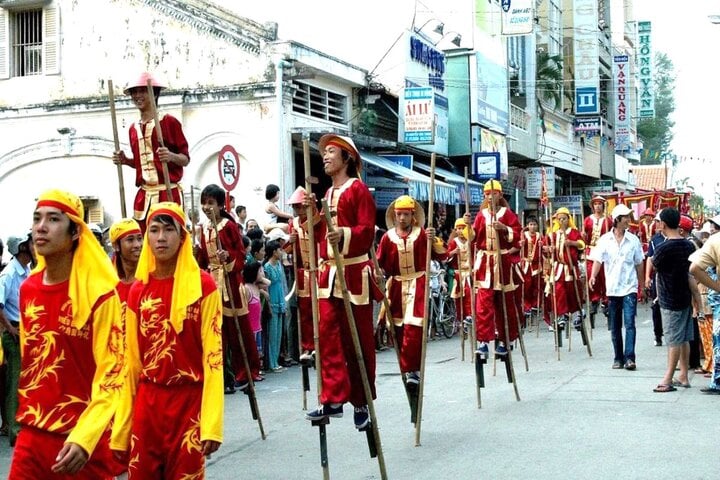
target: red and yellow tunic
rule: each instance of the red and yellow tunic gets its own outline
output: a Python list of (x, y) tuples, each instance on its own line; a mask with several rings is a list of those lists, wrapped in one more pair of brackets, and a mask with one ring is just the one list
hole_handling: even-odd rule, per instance
[(90, 318), (82, 325), (73, 325), (72, 306), (68, 295), (69, 281), (47, 286), (42, 281), (44, 271), (39, 271), (28, 278), (20, 288), (21, 327), (20, 331), (21, 371), (18, 388), (19, 405), (16, 418), (20, 424), (49, 432), (68, 435), (66, 442), (76, 443), (91, 455), (114, 414), (117, 398), (123, 383), (122, 367), (123, 341), (120, 323), (120, 300), (113, 289), (95, 301)]
[(638, 236), (640, 240), (643, 251), (643, 253), (647, 253), (649, 242), (652, 237), (656, 232), (656, 223), (651, 219), (648, 223), (644, 220), (638, 223)]
[[(129, 127), (129, 139), (136, 173), (135, 178), (135, 185), (139, 187), (134, 203), (134, 219), (143, 220), (150, 205), (157, 202), (171, 200), (182, 205), (182, 193), (178, 185), (183, 176), (183, 167), (173, 162), (167, 162), (170, 183), (173, 190), (173, 199), (168, 199), (165, 188), (162, 164), (156, 153), (158, 146), (157, 135), (153, 135), (155, 126), (153, 119), (146, 123), (136, 122)], [(160, 120), (164, 145), (173, 153), (186, 155), (189, 160), (188, 143), (183, 132), (181, 123), (171, 115), (165, 113)]]
[[(169, 310), (171, 302), (174, 278), (158, 279), (151, 277), (149, 283), (136, 282), (130, 290), (126, 317), (127, 343), (127, 378), (120, 399), (116, 420), (119, 424), (111, 444), (113, 450), (126, 451), (130, 441), (131, 420), (134, 408), (143, 408), (133, 404), (139, 383), (146, 383), (166, 389), (189, 387), (200, 387), (202, 397), (199, 415), (199, 437), (193, 440), (198, 443), (207, 440), (222, 442), (223, 398), (223, 356), (221, 334), (222, 321), (220, 297), (212, 277), (205, 272), (201, 272), (202, 297), (188, 308), (186, 318), (179, 333), (170, 325)], [(194, 415), (198, 412), (179, 412), (183, 415)]]
[(539, 301), (538, 294), (543, 290), (543, 275), (541, 275), (542, 241), (542, 236), (539, 232), (532, 233), (524, 230), (521, 243), (521, 264), (524, 280), (524, 303), (523, 307), (525, 311), (539, 306)]
[[(309, 264), (310, 242), (308, 235), (307, 222), (302, 222), (300, 217), (293, 217), (288, 223), (290, 231), (297, 235), (297, 244), (286, 244), (285, 249), (293, 254), (297, 265), (296, 284), (297, 303), (300, 319), (301, 341), (303, 350), (314, 351), (314, 341), (310, 280)], [(326, 236), (325, 223), (317, 216), (314, 222), (314, 235)], [(316, 243), (315, 261), (320, 258)]]
[[(520, 258), (519, 254), (521, 227), (517, 215), (508, 208), (503, 206), (493, 215), (489, 208), (484, 208), (477, 214), (473, 226), (475, 234), (474, 242), (476, 253), (474, 268), (476, 295), (476, 337), (478, 341), (485, 342), (494, 340), (496, 331), (502, 341), (513, 341), (518, 335), (518, 323), (522, 317), (522, 307), (520, 303), (520, 287), (522, 283), (522, 277), (519, 266)], [(498, 232), (491, 226), (494, 220), (508, 227), (506, 231)], [(506, 318), (509, 338), (505, 336)]]
[[(580, 311), (584, 297), (584, 289), (580, 282), (579, 259), (580, 253), (585, 247), (579, 231), (574, 228), (568, 228), (564, 231), (558, 230), (548, 235), (552, 236), (548, 241), (548, 245), (552, 246), (552, 269), (549, 284), (554, 287), (554, 311), (558, 315)], [(566, 241), (580, 241), (580, 247), (571, 247), (566, 245)]]

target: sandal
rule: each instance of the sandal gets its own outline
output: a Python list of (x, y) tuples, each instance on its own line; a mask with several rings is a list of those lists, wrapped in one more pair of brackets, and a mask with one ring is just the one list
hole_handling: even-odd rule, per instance
[(672, 386), (676, 387), (691, 388), (691, 384), (689, 383), (683, 383), (678, 380), (674, 379), (672, 381)]
[(696, 374), (705, 374), (710, 373), (710, 372), (700, 367), (696, 368), (694, 370), (695, 375)]
[(665, 393), (672, 392), (678, 390), (672, 385), (664, 384), (660, 384), (655, 388), (652, 390), (656, 393)]

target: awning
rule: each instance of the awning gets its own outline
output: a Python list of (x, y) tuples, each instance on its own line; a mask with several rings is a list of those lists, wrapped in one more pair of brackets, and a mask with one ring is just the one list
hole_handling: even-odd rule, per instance
[[(406, 168), (387, 159), (370, 152), (359, 150), (362, 160), (367, 163), (391, 173), (400, 181), (406, 184), (409, 190), (408, 194), (418, 201), (429, 201), (430, 178), (418, 172)], [(452, 185), (436, 179), (434, 183), (435, 192), (434, 197), (435, 202), (446, 204), (455, 204), (456, 200), (456, 188)]]
[[(448, 170), (443, 169), (436, 166), (435, 171), (436, 176), (440, 176), (447, 182), (456, 186), (456, 202), (460, 204), (464, 204), (465, 198), (464, 186), (465, 182), (464, 176), (459, 175)], [(483, 200), (483, 184), (480, 183), (474, 180), (468, 179), (468, 187), (470, 204), (477, 205), (481, 204)], [(418, 162), (414, 162), (413, 166), (430, 174), (430, 166)]]

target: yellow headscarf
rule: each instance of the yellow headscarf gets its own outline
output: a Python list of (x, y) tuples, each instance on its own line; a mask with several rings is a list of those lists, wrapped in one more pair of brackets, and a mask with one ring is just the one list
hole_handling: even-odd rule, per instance
[[(190, 237), (187, 230), (178, 253), (174, 277), (170, 314), (170, 323), (176, 332), (180, 333), (183, 328), (183, 323), (187, 315), (187, 308), (201, 298), (202, 293), (200, 269), (193, 255)], [(144, 237), (142, 251), (138, 263), (135, 275), (137, 280), (145, 284), (149, 283), (150, 274), (156, 270), (156, 259), (149, 245), (147, 231)], [(159, 202), (150, 207), (147, 217), (148, 230), (154, 217), (160, 215), (169, 215), (179, 223), (181, 228), (185, 229), (185, 214), (179, 205), (173, 202)]]
[[(119, 280), (116, 272), (108, 256), (84, 221), (84, 208), (80, 199), (74, 194), (58, 190), (48, 190), (39, 196), (36, 208), (45, 206), (57, 208), (63, 212), (78, 226), (79, 234), (78, 245), (74, 252), (69, 282), (68, 295), (71, 300), (73, 317), (71, 325), (75, 328), (81, 329), (89, 318), (96, 301), (101, 297), (109, 292), (114, 290)], [(47, 266), (43, 255), (37, 255), (37, 264), (32, 273), (42, 271)]]
[(557, 214), (564, 214), (568, 216), (568, 227), (572, 229), (576, 228), (573, 217), (570, 212), (566, 207), (562, 207), (557, 209), (553, 218), (553, 223), (552, 232), (559, 231), (560, 227), (559, 221), (557, 219)]
[[(116, 242), (129, 235), (134, 234), (142, 234), (139, 223), (131, 218), (123, 218), (111, 226), (109, 232), (109, 237), (110, 243), (114, 246)], [(119, 253), (115, 252), (112, 258), (112, 262), (117, 270), (117, 264)]]

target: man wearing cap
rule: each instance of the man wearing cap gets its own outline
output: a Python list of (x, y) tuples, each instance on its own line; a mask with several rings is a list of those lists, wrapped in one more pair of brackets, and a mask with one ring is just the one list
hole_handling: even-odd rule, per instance
[(30, 274), (30, 266), (33, 259), (31, 236), (26, 234), (8, 238), (8, 251), (13, 257), (0, 274), (0, 323), (3, 327), (2, 336), (2, 348), (7, 364), (5, 397), (0, 399), (3, 404), (7, 422), (4, 433), (9, 437), (10, 446), (14, 446), (19, 429), (15, 417), (18, 405), (18, 384), (21, 360), (20, 356), (19, 333), (20, 318), (19, 301), (20, 286)]
[[(612, 227), (612, 222), (605, 212), (606, 203), (606, 199), (600, 195), (596, 195), (591, 200), (591, 205), (593, 213), (585, 218), (583, 224), (583, 240), (586, 245), (585, 253), (586, 257), (586, 268), (588, 272), (592, 267), (592, 263), (589, 259), (592, 250), (601, 236), (610, 231)], [(591, 313), (597, 312), (599, 304), (606, 305), (607, 301), (606, 294), (606, 283), (603, 270), (601, 269), (596, 280), (594, 287), (589, 287), (589, 293), (591, 305)]]
[[(180, 122), (173, 115), (166, 114), (159, 116), (164, 146), (159, 146), (157, 134), (153, 134), (155, 127), (155, 114), (148, 94), (147, 83), (149, 79), (152, 83), (156, 105), (161, 90), (165, 88), (150, 74), (146, 72), (124, 90), (124, 94), (129, 94), (140, 113), (140, 120), (129, 126), (129, 141), (133, 157), (127, 157), (122, 149), (113, 153), (114, 163), (129, 166), (135, 169), (135, 185), (139, 188), (134, 201), (134, 217), (145, 230), (145, 218), (149, 207), (154, 203), (170, 200), (182, 205), (182, 191), (179, 183), (183, 176), (183, 169), (189, 162), (188, 144)], [(167, 164), (170, 184), (172, 191), (172, 199), (167, 194), (161, 161)]]
[(21, 371), (18, 388), (19, 404), (16, 418), (22, 427), (17, 438), (9, 478), (62, 478), (95, 479), (112, 477), (114, 461), (109, 448), (107, 427), (115, 411), (117, 395), (123, 383), (123, 341), (120, 323), (120, 302), (115, 290), (118, 278), (109, 259), (95, 239), (84, 221), (84, 209), (79, 197), (67, 192), (51, 189), (39, 195), (33, 215), (32, 236), (38, 264), (20, 288), (20, 329)]
[(451, 291), (451, 298), (455, 299), (456, 311), (456, 316), (458, 320), (465, 321), (469, 324), (472, 323), (471, 297), (472, 267), (472, 256), (470, 251), (471, 241), (468, 237), (470, 236), (470, 214), (468, 213), (455, 221), (454, 228), (454, 233), (448, 243), (447, 249), (448, 265), (452, 270), (454, 279)]
[[(580, 233), (576, 227), (569, 210), (563, 206), (556, 211), (547, 245), (543, 250), (552, 258), (551, 281), (555, 291), (550, 293), (556, 297), (549, 303), (558, 319), (558, 328), (563, 328), (567, 322), (566, 315), (574, 314), (573, 322), (576, 329), (580, 330), (582, 320), (581, 313), (584, 290), (580, 284), (580, 273), (579, 269), (580, 253), (585, 248), (585, 244)], [(550, 321), (548, 316), (545, 321)]]
[(219, 185), (211, 184), (203, 189), (200, 196), (201, 207), (208, 220), (203, 226), (198, 255), (198, 262), (201, 268), (209, 272), (213, 278), (216, 286), (222, 297), (223, 319), (222, 335), (225, 357), (229, 359), (226, 366), (224, 379), (225, 393), (234, 393), (236, 384), (243, 391), (249, 384), (240, 343), (241, 336), (253, 378), (258, 378), (260, 371), (260, 361), (255, 336), (250, 325), (248, 315), (249, 311), (242, 272), (245, 265), (246, 253), (237, 224), (225, 208), (225, 199), (226, 193)]
[[(522, 316), (521, 296), (522, 277), (519, 266), (521, 226), (517, 216), (510, 208), (503, 196), (501, 183), (496, 180), (489, 180), (484, 186), (485, 200), (473, 223), (474, 247), (476, 254), (474, 269), (475, 280), (478, 287), (476, 294), (476, 338), (479, 343), (475, 354), (487, 359), (488, 353), (488, 342), (495, 340), (495, 354), (501, 356), (508, 355), (507, 345), (518, 337), (518, 324)], [(507, 327), (509, 338), (506, 334)]]
[(193, 256), (190, 236), (185, 227), (185, 216), (180, 206), (172, 202), (160, 202), (150, 207), (146, 232), (136, 274), (137, 279), (129, 293), (126, 314), (127, 374), (119, 401), (111, 447), (115, 451), (129, 454), (129, 478), (175, 479), (182, 478), (204, 478), (205, 457), (218, 449), (223, 438), (223, 392), (222, 309), (221, 299), (212, 276), (200, 269)]
[[(395, 336), (400, 354), (400, 370), (405, 377), (407, 389), (416, 389), (420, 382), (421, 351), (423, 331), (422, 327), (425, 314), (425, 293), (427, 249), (428, 238), (433, 242), (435, 231), (434, 227), (424, 228), (425, 214), (421, 205), (408, 195), (403, 195), (391, 202), (386, 211), (386, 222), (388, 229), (379, 242), (377, 253), (378, 263), (387, 278), (387, 294), (390, 305), (389, 316), (392, 320), (395, 331)], [(436, 259), (442, 259), (442, 253), (433, 249), (432, 256)]]
[[(628, 230), (632, 217), (632, 212), (625, 204), (619, 204), (612, 209), (613, 226), (611, 231), (601, 236), (591, 254), (592, 267), (589, 281), (590, 287), (596, 283), (601, 267), (604, 267), (607, 283), (608, 309), (612, 342), (614, 351), (614, 361), (611, 368), (632, 370), (636, 368), (635, 344), (636, 332), (635, 320), (637, 312), (638, 295), (642, 295), (642, 290), (638, 288), (644, 278), (643, 264), (644, 258), (640, 240)], [(622, 328), (624, 324), (625, 330), (625, 342), (623, 346)]]
[[(293, 254), (294, 261), (297, 266), (296, 282), (297, 307), (300, 318), (300, 342), (302, 350), (299, 359), (302, 364), (309, 364), (312, 360), (312, 352), (314, 352), (314, 339), (311, 292), (310, 285), (310, 244), (308, 233), (307, 210), (304, 206), (306, 191), (303, 187), (299, 186), (286, 202), (293, 210), (293, 216), (288, 223), (290, 234), (285, 250)], [(325, 235), (324, 226), (318, 214), (311, 220), (314, 227), (313, 233)], [(315, 256), (316, 261), (319, 257), (316, 249)]]
[[(359, 178), (362, 165), (359, 153), (351, 138), (332, 134), (327, 134), (320, 138), (318, 148), (322, 156), (324, 173), (331, 178), (332, 184), (324, 196), (331, 211), (334, 231), (323, 235), (316, 234), (315, 238), (319, 243), (320, 262), (318, 276), (319, 318), (322, 384), (321, 406), (305, 415), (308, 420), (342, 416), (344, 403), (349, 400), (354, 405), (354, 419), (356, 428), (363, 429), (370, 423), (367, 404), (357, 358), (349, 328), (340, 284), (335, 278), (337, 271), (332, 246), (336, 246), (343, 258), (346, 284), (362, 350), (368, 379), (373, 398), (375, 398), (375, 342), (373, 328), (373, 300), (381, 299), (381, 294), (371, 278), (373, 267), (368, 254), (374, 241), (376, 213), (375, 202), (368, 188)], [(305, 206), (313, 201), (309, 195)]]

